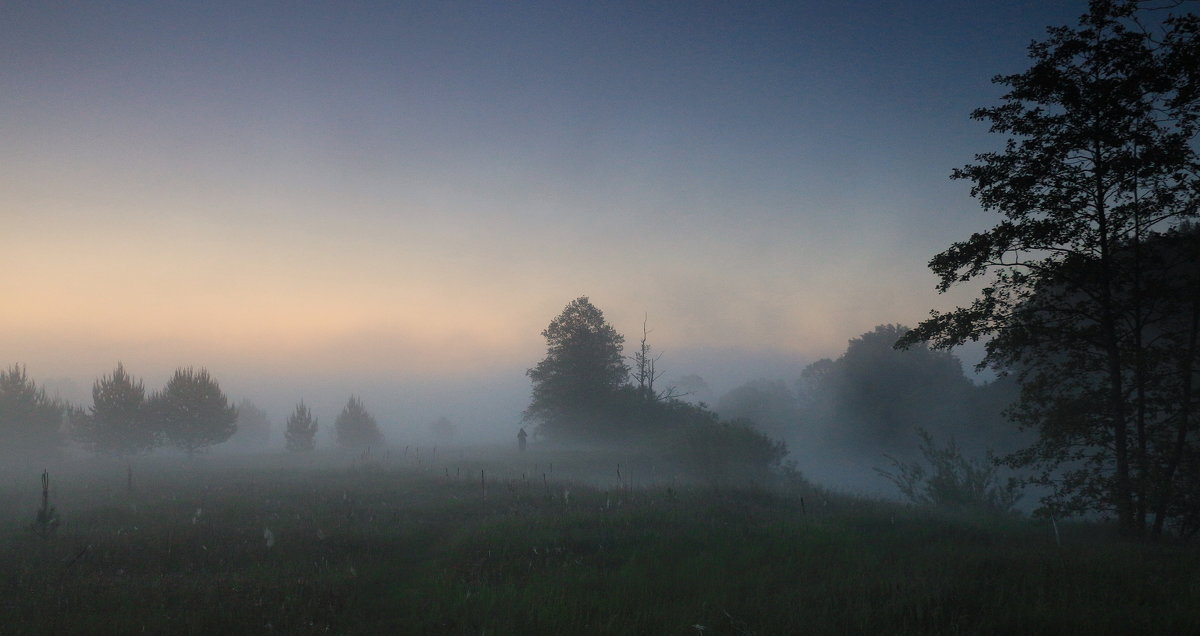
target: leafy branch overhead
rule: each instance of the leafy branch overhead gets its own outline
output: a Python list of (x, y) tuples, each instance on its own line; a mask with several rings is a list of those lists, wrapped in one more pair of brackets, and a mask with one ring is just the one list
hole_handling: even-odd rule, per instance
[(1017, 375), (1024, 390), (1014, 414), (1023, 425), (1040, 433), (1034, 447), (1006, 458), (1011, 465), (1037, 469), (1036, 481), (1054, 491), (1043, 502), (1060, 510), (1114, 512), (1126, 534), (1160, 533), (1169, 518), (1184, 523), (1183, 498), (1195, 490), (1198, 476), (1184, 468), (1196, 464), (1197, 314), (1200, 310), (1199, 232), (1189, 223), (1200, 212), (1200, 162), (1194, 149), (1200, 105), (1197, 98), (1200, 22), (1194, 14), (1172, 15), (1132, 0), (1093, 0), (1076, 27), (1056, 27), (1029, 48), (1030, 69), (993, 80), (1009, 89), (999, 105), (977, 109), (971, 116), (1007, 138), (1003, 150), (978, 154), (974, 162), (954, 171), (951, 177), (972, 182), (971, 193), (985, 209), (1003, 217), (995, 226), (952, 245), (929, 261), (942, 293), (958, 283), (987, 278), (984, 288), (968, 306), (932, 315), (897, 342), (906, 347), (924, 341), (941, 348), (986, 339), (985, 365)]

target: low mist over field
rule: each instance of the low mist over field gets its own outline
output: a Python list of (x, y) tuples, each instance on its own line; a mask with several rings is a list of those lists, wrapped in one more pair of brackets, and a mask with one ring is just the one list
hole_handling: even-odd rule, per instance
[(1199, 633), (1196, 542), (1200, 532), (1200, 29), (1197, 0), (1076, 0), (1060, 2), (456, 2), (52, 3), (16, 0), (0, 12), (0, 408), (0, 633), (735, 633)]

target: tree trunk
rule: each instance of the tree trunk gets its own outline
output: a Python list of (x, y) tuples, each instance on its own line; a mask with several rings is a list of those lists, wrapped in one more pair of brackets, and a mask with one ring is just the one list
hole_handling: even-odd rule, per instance
[(1198, 336), (1200, 336), (1200, 281), (1192, 289), (1190, 330), (1188, 334), (1188, 342), (1180, 362), (1181, 386), (1180, 396), (1181, 404), (1177, 419), (1175, 440), (1161, 479), (1155, 512), (1152, 534), (1156, 538), (1161, 536), (1170, 508), (1170, 501), (1174, 494), (1174, 477), (1181, 462), (1186, 448), (1187, 437), (1191, 422), (1194, 385), (1193, 381), (1196, 373), (1195, 363), (1198, 355)]

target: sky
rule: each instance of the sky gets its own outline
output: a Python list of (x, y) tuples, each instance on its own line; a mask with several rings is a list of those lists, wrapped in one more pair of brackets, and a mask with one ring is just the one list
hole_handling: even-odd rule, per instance
[(1004, 94), (989, 78), (1026, 68), (1026, 46), (1052, 25), (1071, 24), (1087, 7), (1080, 1), (511, 2), (16, 2), (0, 4), (0, 348), (2, 365), (24, 364), (30, 375), (75, 397), (119, 362), (155, 389), (179, 366), (206, 366), (231, 394), (257, 399), (282, 420), (290, 404), (305, 398), (331, 419), (351, 391), (388, 412), (387, 421), (418, 420), (443, 412), (471, 421), (515, 422), (528, 397), (527, 370), (545, 354), (541, 331), (572, 299), (585, 294), (634, 345), (646, 320), (668, 376), (699, 374), (719, 392), (761, 375), (793, 379), (807, 362), (841, 354), (848, 340), (883, 323), (915, 324), (930, 312), (967, 302), (970, 290), (938, 296), (926, 264), (934, 254), (995, 222), (948, 173), (1004, 142), (968, 115)]

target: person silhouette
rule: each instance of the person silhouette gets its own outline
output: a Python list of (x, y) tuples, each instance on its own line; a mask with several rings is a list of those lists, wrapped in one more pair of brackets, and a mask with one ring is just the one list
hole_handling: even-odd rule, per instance
[(527, 434), (523, 427), (521, 427), (517, 435), (519, 449), (522, 453), (526, 450), (527, 438)]

